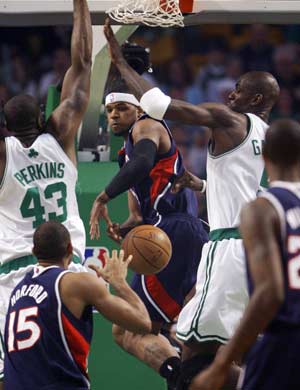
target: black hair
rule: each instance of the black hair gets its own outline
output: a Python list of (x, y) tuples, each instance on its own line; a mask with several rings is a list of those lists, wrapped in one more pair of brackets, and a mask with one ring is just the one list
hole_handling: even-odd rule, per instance
[(267, 132), (266, 135), (263, 151), (264, 156), (269, 160), (276, 165), (283, 167), (290, 167), (300, 163), (300, 124), (294, 120), (288, 119), (278, 119), (272, 123)]
[(36, 99), (29, 95), (17, 95), (9, 100), (4, 107), (4, 113), (6, 125), (7, 129), (14, 132), (20, 132), (34, 128), (40, 129), (40, 108), (38, 103)]
[(56, 221), (49, 221), (40, 225), (36, 230), (33, 237), (33, 245), (34, 243), (33, 251), (35, 256), (39, 259), (55, 262), (61, 260), (68, 255), (68, 249), (71, 242), (70, 235), (67, 229), (60, 223)]

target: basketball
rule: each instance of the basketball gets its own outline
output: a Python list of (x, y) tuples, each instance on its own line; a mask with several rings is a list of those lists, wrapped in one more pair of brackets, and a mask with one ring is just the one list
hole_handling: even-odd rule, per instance
[(166, 233), (159, 228), (151, 225), (141, 225), (131, 230), (125, 237), (122, 243), (122, 248), (125, 253), (125, 257), (132, 255), (133, 258), (129, 266), (135, 273), (147, 275), (158, 273), (168, 264), (172, 254), (172, 245)]

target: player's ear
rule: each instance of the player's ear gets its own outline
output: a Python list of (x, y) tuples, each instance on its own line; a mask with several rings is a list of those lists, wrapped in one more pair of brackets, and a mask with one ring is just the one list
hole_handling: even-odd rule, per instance
[(33, 245), (32, 249), (32, 253), (36, 258), (35, 248)]
[(254, 106), (257, 106), (261, 104), (263, 100), (263, 95), (261, 94), (256, 94), (252, 100), (251, 104)]
[(67, 246), (67, 254), (70, 255), (73, 253), (73, 247), (71, 242), (69, 242)]

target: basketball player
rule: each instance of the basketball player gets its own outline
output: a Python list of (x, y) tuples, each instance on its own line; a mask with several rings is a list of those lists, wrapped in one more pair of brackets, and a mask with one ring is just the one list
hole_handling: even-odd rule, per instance
[(193, 381), (190, 389), (217, 389), (221, 388), (231, 363), (241, 359), (247, 351), (245, 372), (239, 388), (245, 390), (269, 390), (300, 389), (299, 359), (300, 337), (300, 312), (299, 308), (300, 290), (299, 261), (300, 237), (300, 124), (294, 121), (286, 119), (274, 121), (267, 132), (263, 152), (266, 167), (270, 181), (270, 189), (242, 209), (240, 228), (244, 241), (247, 256), (249, 283), (251, 298), (240, 324), (231, 340), (217, 355), (213, 364)]
[(132, 256), (124, 261), (124, 252), (113, 251), (111, 259), (106, 257), (106, 263), (103, 269), (97, 268), (98, 276), (102, 276), (114, 289), (118, 296), (111, 295), (102, 279), (89, 273), (72, 272), (67, 270), (72, 258), (72, 245), (69, 232), (63, 225), (55, 221), (49, 221), (39, 226), (33, 236), (33, 252), (39, 262), (21, 281), (12, 292), (8, 309), (5, 330), (5, 344), (4, 385), (6, 390), (46, 390), (90, 389), (87, 371), (87, 361), (93, 329), (92, 310), (93, 306), (109, 320), (131, 331), (142, 333), (150, 332), (151, 322), (144, 304), (126, 283), (127, 268)]
[[(195, 193), (187, 188), (175, 194), (170, 191), (172, 182), (184, 171), (182, 159), (169, 130), (165, 122), (152, 119), (145, 115), (140, 116), (139, 103), (132, 94), (113, 92), (106, 96), (105, 103), (109, 125), (115, 135), (124, 137), (125, 147), (119, 155), (120, 171), (95, 200), (91, 214), (91, 238), (99, 238), (99, 218), (105, 217), (112, 234), (118, 238), (121, 232), (140, 223), (149, 224), (160, 227), (170, 238), (172, 245), (172, 256), (167, 267), (156, 275), (135, 275), (131, 286), (145, 303), (152, 321), (152, 334), (141, 336), (127, 331), (115, 324), (113, 331), (116, 342), (123, 348), (143, 361), (166, 378), (171, 387), (180, 365), (178, 354), (165, 337), (159, 333), (163, 324), (170, 323), (179, 313), (187, 296), (195, 285), (197, 268), (200, 260), (202, 247), (208, 238), (198, 217), (198, 207)], [(118, 229), (108, 218), (106, 205), (109, 201), (129, 189), (129, 198), (130, 218)]]
[[(36, 227), (46, 220), (56, 220), (65, 224), (72, 237), (74, 260), (79, 263), (84, 259), (85, 237), (84, 225), (79, 216), (75, 192), (75, 187), (77, 179), (75, 141), (76, 134), (86, 109), (89, 97), (92, 47), (92, 32), (90, 16), (86, 0), (74, 0), (74, 24), (71, 47), (72, 63), (64, 78), (60, 104), (49, 119), (45, 128), (41, 127), (39, 104), (29, 95), (19, 95), (9, 100), (4, 107), (4, 114), (7, 128), (13, 136), (0, 140), (0, 179), (2, 180), (0, 194), (0, 331), (3, 332), (5, 318), (9, 297), (13, 288), (33, 266), (37, 262), (31, 253), (33, 233)], [(3, 363), (1, 362), (1, 377), (3, 372)]]
[[(205, 126), (212, 129), (207, 162), (207, 195), (208, 217), (211, 230), (209, 242), (204, 246), (197, 276), (197, 292), (180, 313), (177, 326), (177, 337), (185, 342), (181, 379), (181, 387), (185, 388), (195, 373), (212, 361), (219, 346), (226, 343), (232, 335), (240, 320), (248, 301), (248, 295), (242, 241), (238, 231), (239, 217), (242, 206), (255, 198), (259, 190), (264, 167), (263, 159), (261, 155), (269, 114), (279, 95), (279, 86), (274, 77), (266, 72), (250, 72), (243, 75), (237, 83), (234, 91), (230, 93), (228, 105), (212, 103), (193, 105), (166, 96), (158, 88), (150, 89), (149, 84), (132, 69), (123, 58), (121, 51), (107, 22), (105, 28), (105, 32), (110, 48), (112, 60), (119, 70), (123, 78), (137, 97), (141, 97), (141, 106), (150, 116), (159, 119), (166, 118), (189, 124)], [(189, 182), (185, 174), (184, 183)]]

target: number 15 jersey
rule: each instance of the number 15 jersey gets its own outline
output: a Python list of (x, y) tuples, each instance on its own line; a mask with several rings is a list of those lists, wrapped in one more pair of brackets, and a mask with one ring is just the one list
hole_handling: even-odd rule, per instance
[(85, 244), (85, 232), (83, 223), (79, 216), (75, 190), (77, 179), (77, 169), (65, 153), (55, 138), (50, 134), (41, 134), (30, 147), (24, 147), (15, 136), (5, 138), (6, 148), (6, 166), (0, 189), (0, 266), (13, 259), (32, 254), (32, 238), (35, 230), (41, 223), (51, 220), (56, 220), (64, 224), (70, 233), (75, 254), (83, 261)]

